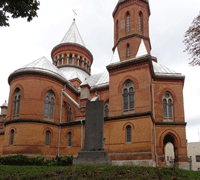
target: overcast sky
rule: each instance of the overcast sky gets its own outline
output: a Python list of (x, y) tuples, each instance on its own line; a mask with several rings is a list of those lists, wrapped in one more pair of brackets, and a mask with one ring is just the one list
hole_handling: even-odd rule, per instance
[[(51, 50), (60, 42), (71, 25), (74, 17), (72, 9), (76, 9), (77, 14), (76, 21), (79, 31), (87, 48), (90, 50), (94, 57), (94, 62), (92, 66), (92, 74), (104, 71), (112, 58), (113, 36), (113, 22), (112, 13), (118, 1), (119, 0), (55, 0), (40, 0), (40, 9), (38, 12), (38, 17), (29, 23), (24, 19), (20, 19), (10, 20), (10, 27), (0, 27), (0, 46), (1, 52), (0, 56), (1, 60), (0, 73), (1, 81), (0, 94), (0, 106), (6, 100), (8, 100), (9, 92), (9, 86), (7, 80), (9, 75), (15, 70), (43, 56), (47, 57), (51, 62)], [(184, 34), (200, 11), (200, 0), (169, 0), (165, 1), (159, 0), (150, 0), (150, 7), (151, 11), (150, 22), (150, 36), (152, 48), (151, 54), (158, 58), (158, 63), (174, 70), (180, 72), (186, 76), (184, 88), (184, 96), (185, 118), (187, 125), (187, 136), (188, 142), (192, 142), (199, 141), (198, 128), (200, 133), (200, 105), (197, 103), (200, 102), (200, 85), (199, 81), (200, 73), (200, 67), (189, 67), (188, 63), (190, 56), (183, 51), (185, 47), (183, 43)]]

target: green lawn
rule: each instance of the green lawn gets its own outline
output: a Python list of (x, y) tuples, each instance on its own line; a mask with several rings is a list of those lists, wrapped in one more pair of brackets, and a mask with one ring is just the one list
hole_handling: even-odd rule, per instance
[(175, 169), (175, 170), (171, 169), (159, 168), (154, 168), (148, 167), (150, 168), (131, 166), (116, 166), (109, 165), (105, 166), (71, 166), (67, 167), (61, 166), (0, 166), (0, 179), (15, 179), (19, 180), (30, 179), (96, 179), (106, 179), (110, 180), (123, 179), (147, 179), (170, 180), (175, 179), (179, 180), (190, 179), (200, 179), (200, 172), (187, 171)]

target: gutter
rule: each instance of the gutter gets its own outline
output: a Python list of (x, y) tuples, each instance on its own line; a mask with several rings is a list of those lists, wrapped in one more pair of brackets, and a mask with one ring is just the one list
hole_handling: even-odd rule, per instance
[(153, 120), (154, 126), (154, 150), (156, 163), (156, 167), (158, 167), (157, 153), (156, 148), (156, 137), (155, 122), (155, 116), (154, 101), (154, 81), (152, 77), (152, 100), (153, 112), (153, 116), (154, 122)]
[(65, 85), (61, 92), (61, 100), (60, 113), (60, 119), (59, 130), (58, 143), (58, 158), (60, 154), (60, 143), (61, 129), (62, 115), (62, 107), (63, 97), (63, 93), (65, 90), (66, 89), (66, 85)]

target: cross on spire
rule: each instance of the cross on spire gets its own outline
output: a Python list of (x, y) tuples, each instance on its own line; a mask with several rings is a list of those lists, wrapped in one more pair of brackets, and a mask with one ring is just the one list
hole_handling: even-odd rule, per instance
[(75, 16), (77, 16), (76, 10), (75, 9), (71, 10), (74, 12), (74, 19), (73, 19), (75, 22)]

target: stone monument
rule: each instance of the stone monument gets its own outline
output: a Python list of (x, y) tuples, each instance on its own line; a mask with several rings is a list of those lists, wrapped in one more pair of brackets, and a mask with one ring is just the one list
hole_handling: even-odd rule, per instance
[(85, 136), (84, 151), (80, 151), (78, 154), (78, 158), (73, 160), (73, 164), (81, 164), (100, 165), (110, 164), (112, 163), (111, 159), (108, 158), (108, 154), (105, 151), (103, 147), (103, 140), (104, 120), (104, 102), (102, 101), (96, 101), (94, 102), (87, 102), (86, 106), (86, 110), (85, 131)]

